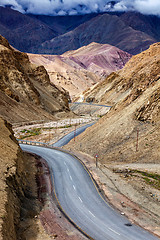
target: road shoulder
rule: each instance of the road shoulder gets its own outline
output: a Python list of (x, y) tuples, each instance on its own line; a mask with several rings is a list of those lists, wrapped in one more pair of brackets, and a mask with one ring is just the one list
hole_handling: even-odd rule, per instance
[(155, 195), (154, 193), (154, 189), (150, 187), (143, 182), (134, 181), (130, 175), (129, 180), (126, 174), (123, 177), (123, 170), (115, 172), (115, 169), (130, 169), (131, 166), (127, 168), (127, 166), (111, 165), (102, 165), (98, 163), (98, 169), (96, 166), (95, 159), (89, 155), (81, 152), (77, 152), (70, 148), (67, 149), (80, 159), (81, 159), (91, 173), (94, 179), (99, 186), (102, 194), (111, 204), (115, 208), (123, 215), (127, 216), (131, 222), (136, 224), (151, 232), (156, 235), (160, 237), (160, 207), (159, 209), (160, 201), (160, 192), (158, 189)]

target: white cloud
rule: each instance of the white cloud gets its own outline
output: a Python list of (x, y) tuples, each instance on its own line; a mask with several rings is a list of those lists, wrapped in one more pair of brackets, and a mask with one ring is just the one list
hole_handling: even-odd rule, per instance
[(13, 6), (13, 9), (23, 13), (25, 12), (23, 8), (23, 5), (19, 4), (18, 3), (16, 0), (1, 0), (0, 5), (0, 6), (11, 5)]
[(144, 14), (148, 14), (159, 15), (160, 17), (160, 1), (158, 0), (136, 0), (135, 3), (135, 5), (134, 6), (137, 11), (139, 11)]
[(111, 3), (111, 0), (0, 0), (0, 6), (11, 5), (12, 5), (12, 8), (21, 12), (31, 13), (35, 14), (58, 15), (64, 15), (68, 14), (69, 15), (82, 14), (94, 12), (103, 12), (107, 10), (116, 11), (124, 11), (133, 10), (138, 11), (144, 14), (152, 14), (159, 15), (160, 17), (160, 0), (115, 0), (116, 5), (115, 3), (114, 7)]

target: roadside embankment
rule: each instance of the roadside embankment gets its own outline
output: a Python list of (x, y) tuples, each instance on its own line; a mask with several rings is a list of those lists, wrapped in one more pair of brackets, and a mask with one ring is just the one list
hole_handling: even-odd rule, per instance
[[(27, 218), (32, 219), (35, 215), (38, 210), (38, 206), (36, 203), (37, 194), (35, 174), (36, 170), (33, 157), (29, 157), (22, 152), (15, 138), (10, 124), (0, 118), (0, 147), (1, 151), (0, 162), (0, 216), (0, 239), (6, 240), (10, 240), (25, 239), (20, 237), (22, 233), (20, 227), (20, 222)], [(34, 231), (36, 233), (36, 227)], [(32, 171), (29, 170), (32, 169)]]

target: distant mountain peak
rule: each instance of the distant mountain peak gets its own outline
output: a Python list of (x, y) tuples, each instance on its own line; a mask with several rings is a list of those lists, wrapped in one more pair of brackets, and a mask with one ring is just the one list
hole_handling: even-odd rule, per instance
[[(139, 13), (131, 12), (98, 13), (74, 16), (58, 16), (26, 15), (14, 10), (9, 7), (9, 8), (0, 7), (0, 33), (9, 40), (10, 44), (20, 51), (32, 53), (49, 54), (60, 55), (68, 51), (74, 50), (94, 42), (101, 44), (109, 44), (117, 47), (122, 50), (132, 54), (136, 54), (148, 48), (151, 44), (160, 40), (160, 18), (153, 16), (147, 16)], [(117, 6), (117, 1), (109, 1), (110, 6)]]

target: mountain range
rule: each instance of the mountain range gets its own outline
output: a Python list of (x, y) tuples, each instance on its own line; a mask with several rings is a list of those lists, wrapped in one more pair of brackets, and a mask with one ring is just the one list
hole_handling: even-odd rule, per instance
[(98, 82), (103, 80), (108, 75), (112, 72), (120, 69), (124, 67), (126, 63), (130, 59), (132, 55), (125, 52), (113, 46), (106, 44), (101, 44), (92, 42), (93, 43), (75, 50), (69, 51), (61, 55), (48, 55), (32, 54), (28, 54), (30, 60), (33, 64), (46, 66), (45, 67), (50, 77), (51, 82), (67, 90), (70, 94), (72, 98), (84, 91), (85, 89), (90, 87)]
[(89, 44), (93, 42), (96, 42), (104, 44), (109, 44), (117, 47), (132, 54), (136, 54), (148, 48), (150, 44), (160, 41), (160, 18), (155, 16), (145, 15), (136, 12), (116, 13), (109, 13), (93, 14), (74, 16), (59, 16), (25, 15), (8, 7), (6, 8), (0, 6), (0, 34), (7, 38), (14, 47), (21, 51), (32, 53), (51, 54), (56, 54), (60, 55), (69, 50), (75, 50), (81, 47)]
[[(127, 22), (127, 18), (130, 17), (131, 21), (135, 19), (135, 15), (131, 13), (129, 16), (124, 17), (124, 21), (121, 16), (113, 15), (105, 13), (107, 14), (101, 14), (84, 23), (80, 25), (74, 29), (62, 35), (56, 37), (43, 43), (39, 47), (38, 52), (44, 52), (45, 48), (45, 53), (52, 54), (60, 54), (72, 49), (76, 49), (82, 46), (87, 45), (92, 42), (95, 42), (105, 44), (109, 44), (117, 47), (124, 51), (128, 52), (132, 54), (136, 54), (148, 48), (152, 43), (157, 42), (159, 36), (153, 37), (154, 34), (150, 34), (142, 30), (137, 30), (135, 24), (135, 28), (131, 27)], [(149, 18), (148, 21), (145, 25), (149, 24)], [(160, 24), (160, 19), (156, 18), (159, 20)], [(143, 23), (146, 21), (144, 19)]]

